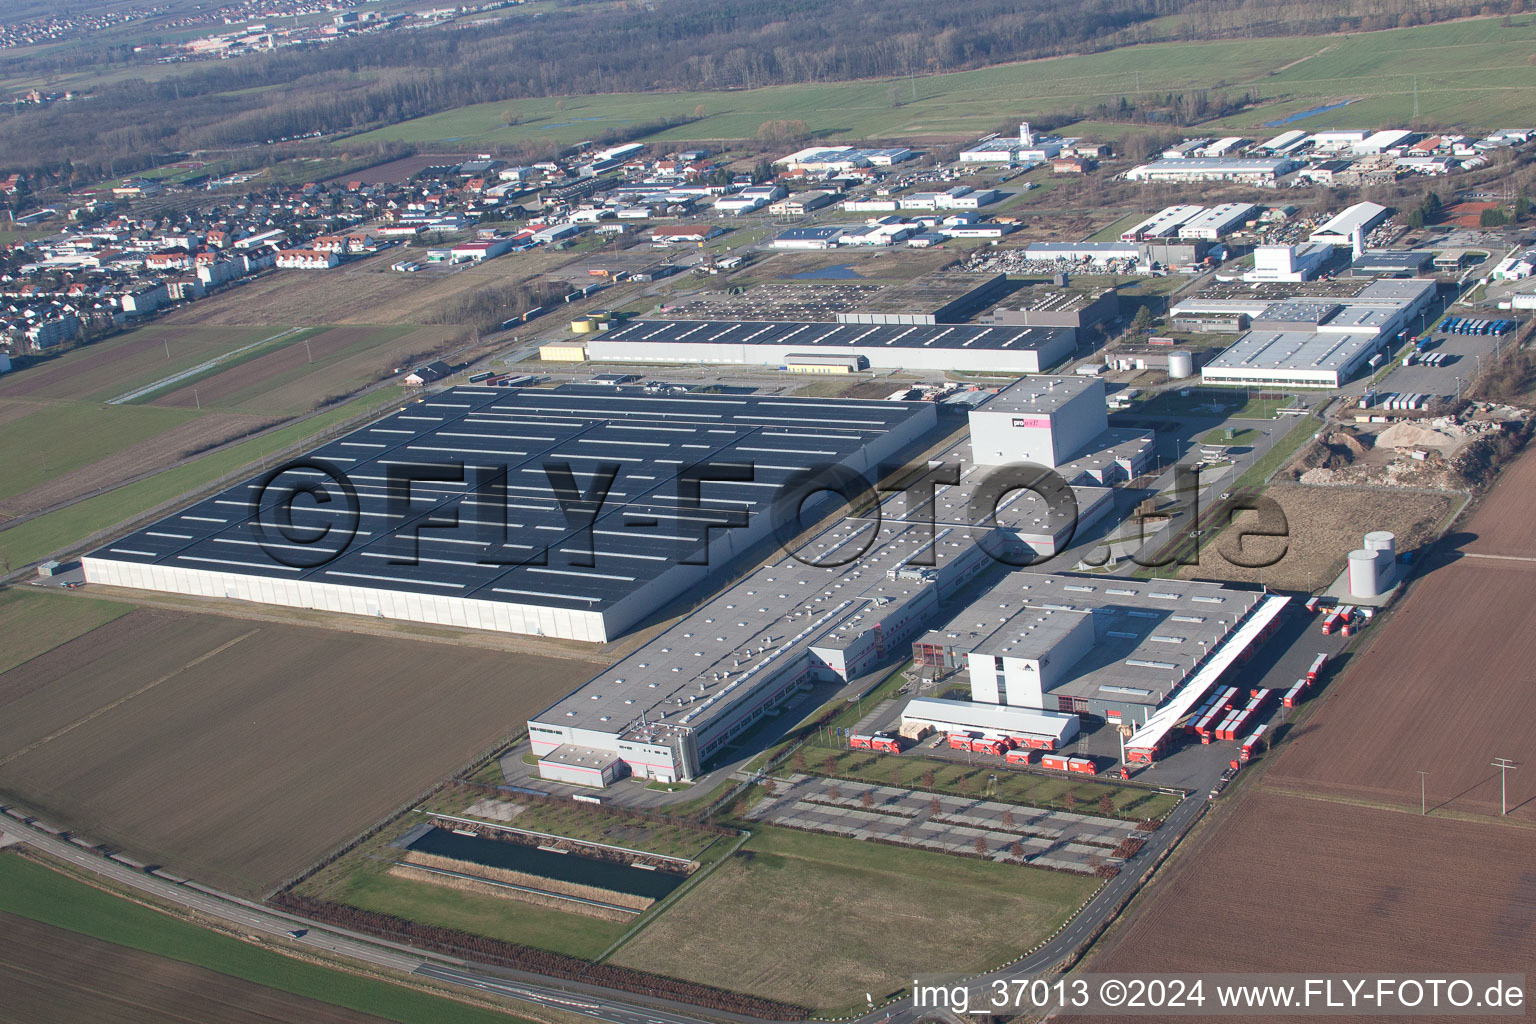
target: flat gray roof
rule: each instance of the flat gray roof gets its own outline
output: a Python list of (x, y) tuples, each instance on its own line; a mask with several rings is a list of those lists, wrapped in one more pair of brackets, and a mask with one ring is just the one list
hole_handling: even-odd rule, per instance
[[(703, 531), (739, 513), (762, 515), (791, 475), (818, 464), (838, 462), (924, 411), (917, 403), (711, 394), (672, 394), (644, 387), (566, 384), (555, 389), (459, 387), (403, 403), (397, 411), (297, 458), (264, 489), (262, 476), (245, 481), (90, 553), (98, 559), (578, 610), (602, 610), (644, 586), (686, 556), (702, 553)], [(563, 511), (549, 467), (568, 467), (573, 484), (586, 495), (604, 466), (618, 472), (591, 524)], [(702, 483), (697, 508), (683, 494), (677, 477), (684, 467), (706, 461), (751, 464), (752, 481)], [(289, 526), (275, 510), (285, 495), (305, 485), (325, 489), (328, 503), (297, 497)], [(340, 485), (319, 467), (330, 466), (356, 490), (355, 510)], [(418, 479), (401, 491), (400, 475), (441, 473), (457, 479)]]
[(1205, 366), (1207, 370), (1297, 371), (1306, 372), (1345, 372), (1364, 350), (1375, 345), (1380, 337), (1375, 333), (1347, 334), (1296, 332), (1250, 331)]
[(1072, 375), (1034, 375), (1022, 377), (980, 407), (980, 411), (992, 413), (1024, 413), (1047, 414), (1060, 408), (1096, 386), (1103, 388), (1096, 379)]
[(1009, 574), (997, 585), (930, 635), (934, 642), (955, 643), (963, 649), (1001, 657), (1038, 658), (1048, 654), (1087, 615), (1094, 621), (1094, 647), (1068, 670), (1068, 676), (1048, 693), (1156, 706), (1264, 595), (1260, 592), (1230, 588), (1214, 583), (1162, 580), (1148, 581), (1070, 574), (1038, 573), (1025, 570)]
[(1028, 351), (1048, 348), (1070, 328), (954, 325), (850, 324), (815, 322), (635, 320), (601, 336), (601, 341), (738, 345), (782, 345), (805, 351), (843, 348), (942, 349)]

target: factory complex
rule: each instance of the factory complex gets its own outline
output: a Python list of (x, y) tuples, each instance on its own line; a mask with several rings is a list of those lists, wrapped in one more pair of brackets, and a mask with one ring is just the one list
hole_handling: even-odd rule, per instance
[(1141, 723), (1183, 685), (1261, 601), (1263, 593), (1213, 584), (1162, 580), (1150, 581), (1021, 571), (1010, 574), (982, 597), (913, 642), (913, 658), (921, 665), (968, 672), (972, 701), (988, 704), (1099, 717), (1118, 723)]
[(1251, 329), (1202, 368), (1202, 380), (1208, 384), (1336, 389), (1368, 365), (1379, 365), (1390, 342), (1426, 312), (1436, 297), (1436, 282), (1427, 278), (1373, 280), (1352, 297), (1335, 299), (1300, 297), (1278, 301), (1255, 299), (1184, 300), (1173, 307), (1173, 316), (1212, 314), (1247, 316)]
[[(959, 468), (958, 484), (909, 503), (908, 492), (898, 491), (879, 505), (879, 514), (845, 518), (732, 586), (631, 655), (528, 722), (531, 742), (543, 778), (597, 785), (628, 775), (678, 782), (694, 778), (720, 748), (812, 682), (854, 680), (933, 625), (942, 601), (989, 566), (1027, 564), (1056, 554), (1076, 532), (1090, 528), (1113, 508), (1109, 464), (1124, 478), (1141, 474), (1150, 462), (1151, 435), (1107, 429), (1103, 382), (1069, 377), (1024, 378), (971, 411), (971, 437), (930, 460), (930, 466)], [(994, 513), (976, 498), (978, 486), (995, 467), (1026, 462), (1056, 470), (1067, 480), (1072, 498), (1063, 506), (1028, 488), (1011, 490)], [(1169, 669), (1147, 671), (1144, 699), (1170, 686)], [(1206, 629), (1191, 632), (1191, 649), (1211, 639)], [(1016, 578), (1049, 579), (1038, 574), (1010, 573), (999, 588)], [(1038, 711), (1045, 705), (1020, 699), (1011, 703)], [(1204, 623), (1219, 618), (1198, 601)], [(1229, 611), (1247, 598), (1220, 599)], [(978, 696), (980, 702), (1005, 705), (1011, 702)]]

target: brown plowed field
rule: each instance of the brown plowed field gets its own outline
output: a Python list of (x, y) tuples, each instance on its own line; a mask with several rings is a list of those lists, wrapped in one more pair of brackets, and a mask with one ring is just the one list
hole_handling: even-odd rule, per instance
[(591, 664), (445, 644), (336, 632), (211, 615), (140, 609), (0, 676), (0, 791), (57, 823), (209, 883), (247, 893), (260, 893), (292, 876), (521, 726), (526, 718), (589, 676)]
[(1520, 557), (1536, 557), (1536, 530), (1533, 526), (1531, 509), (1536, 499), (1536, 449), (1504, 468), (1497, 483), (1486, 496), (1466, 526), (1464, 539), (1457, 545), (1462, 551)]
[[(1153, 897), (1087, 966), (1092, 972), (1372, 972), (1428, 975), (1448, 971), (1526, 973), (1536, 958), (1536, 869), (1531, 856), (1533, 833), (1527, 828), (1441, 819), (1261, 792), (1244, 793), (1241, 805), (1160, 883)], [(1137, 1021), (1190, 1019), (1140, 1016), (1107, 1019)]]
[[(1536, 564), (1467, 558), (1437, 568), (1415, 584), (1407, 600), (1349, 666), (1270, 771), (1269, 781), (1309, 790), (1323, 790), (1365, 800), (1417, 805), (1420, 794), (1418, 770), (1427, 770), (1429, 805), (1466, 813), (1499, 814), (1499, 772), (1488, 763), (1500, 755), (1531, 764), (1536, 756)], [(1536, 774), (1535, 770), (1509, 774), (1510, 814), (1536, 822)]]
[(0, 1019), (19, 1022), (108, 1021), (118, 1024), (163, 1024), (170, 1021), (217, 1021), (221, 1024), (270, 1024), (301, 1020), (310, 1024), (365, 1024), (383, 1019), (285, 992), (193, 965), (147, 953), (9, 914), (0, 913), (0, 992), (5, 993)]

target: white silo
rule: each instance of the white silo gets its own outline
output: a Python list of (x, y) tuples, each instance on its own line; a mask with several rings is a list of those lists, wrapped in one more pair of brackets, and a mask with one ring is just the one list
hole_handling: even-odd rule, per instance
[(1348, 582), (1350, 595), (1359, 598), (1375, 598), (1381, 595), (1378, 583), (1378, 552), (1364, 549), (1349, 552), (1348, 559)]
[(1387, 531), (1373, 531), (1364, 536), (1364, 548), (1375, 556), (1377, 592), (1383, 592), (1396, 583), (1396, 571), (1395, 535)]
[(1193, 354), (1188, 350), (1173, 350), (1168, 353), (1168, 374), (1171, 379), (1181, 379), (1191, 377), (1194, 371), (1193, 362)]

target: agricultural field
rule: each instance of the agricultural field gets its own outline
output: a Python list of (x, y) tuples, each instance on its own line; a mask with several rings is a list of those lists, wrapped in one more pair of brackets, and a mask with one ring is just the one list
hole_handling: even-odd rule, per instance
[(331, 1024), (384, 1020), (413, 1024), (516, 1022), (519, 1018), (290, 958), (251, 943), (213, 932), (80, 882), (12, 853), (0, 853), (0, 989), (6, 993), (6, 1016), (20, 1020), (60, 1020), (60, 1006), (70, 1007), (69, 1019), (147, 1024), (172, 1020), (213, 1020), (234, 1022), (309, 1021)]
[[(916, 78), (779, 86), (721, 92), (638, 93), (522, 99), (479, 104), (415, 119), (344, 140), (348, 149), (377, 140), (474, 145), (528, 142), (570, 143), (666, 117), (698, 118), (649, 138), (659, 142), (752, 139), (766, 120), (802, 120), (811, 134), (830, 141), (887, 138), (959, 140), (998, 129), (1002, 120), (1083, 111), (1127, 97), (1204, 88), (1260, 97), (1259, 105), (1200, 129), (1262, 134), (1266, 123), (1350, 99), (1346, 106), (1294, 122), (1296, 127), (1374, 127), (1412, 122), (1487, 129), (1536, 121), (1536, 67), (1526, 61), (1536, 37), (1536, 19), (1524, 14), (1507, 27), (1494, 17), (1381, 32), (1209, 42), (1153, 43), (1087, 55), (1037, 60)], [(1067, 132), (1117, 137), (1127, 126), (1086, 123)], [(999, 112), (997, 97), (1009, 97), (1009, 111)]]
[(0, 793), (62, 825), (222, 888), (257, 895), (292, 877), (518, 728), (528, 715), (570, 689), (591, 671), (585, 662), (182, 612), (137, 609), (0, 676)]
[[(146, 459), (143, 479), (131, 479), (122, 467), (108, 469), (109, 462), (49, 482), (9, 503), (25, 512), (40, 505), (45, 495), (70, 505), (0, 530), (0, 565), (22, 566), (68, 548), (78, 551), (87, 539), (105, 540), (103, 533), (121, 522), (163, 507), (181, 496), (311, 438), (330, 436), (343, 424), (378, 412), (401, 398), (392, 390), (374, 392), (307, 418), (230, 445), (218, 452), (202, 454), (171, 467), (135, 448), (136, 456)], [(100, 480), (90, 474), (102, 472)]]
[(156, 324), (71, 351), (0, 380), (0, 456), (9, 469), (0, 485), (0, 522), (62, 506), (171, 467), (181, 461), (311, 411), (378, 382), (402, 363), (439, 350), (454, 334), (454, 327), (358, 326), (324, 328), (164, 326)]
[[(1452, 971), (1522, 973), (1536, 958), (1536, 930), (1529, 925), (1536, 910), (1536, 874), (1531, 873), (1529, 829), (1451, 820), (1282, 795), (1261, 790), (1243, 795), (1241, 804), (1171, 868), (1144, 906), (1112, 931), (1105, 947), (1086, 964), (1090, 972), (1352, 972), (1419, 974)], [(1138, 1016), (1103, 1020), (1188, 1020), (1184, 1017)]]
[(77, 1019), (111, 1020), (123, 1024), (157, 1024), (171, 1015), (187, 1018), (214, 1019), (231, 1024), (262, 1024), (277, 1019), (301, 1019), (318, 1024), (360, 1024), (384, 1019), (280, 992), (201, 968), (154, 956), (0, 912), (0, 986), (6, 993), (6, 1012), (19, 1020), (55, 1020), (62, 1005)]
[(1482, 499), (1471, 520), (1464, 524), (1457, 538), (1459, 551), (1480, 556), (1536, 557), (1536, 533), (1531, 530), (1530, 510), (1532, 500), (1536, 493), (1536, 452), (1531, 452), (1504, 467), (1496, 484)]
[[(1236, 533), (1241, 527), (1257, 528), (1258, 516), (1244, 512), (1221, 533), (1206, 537), (1199, 551), (1199, 564), (1180, 567), (1179, 578), (1266, 584), (1276, 588), (1311, 592), (1324, 589), (1344, 568), (1348, 552), (1362, 547), (1365, 532), (1385, 529), (1396, 534), (1399, 551), (1414, 551), (1437, 533), (1447, 516), (1456, 510), (1460, 500), (1452, 495), (1349, 487), (1276, 484), (1263, 493), (1277, 502), (1285, 515), (1288, 539), (1253, 537), (1243, 540), (1240, 555)], [(1248, 568), (1229, 560), (1228, 553), (1248, 562), (1278, 560), (1262, 568)]]
[[(764, 827), (736, 854), (611, 958), (617, 964), (834, 1011), (862, 1005), (866, 991), (878, 1000), (909, 985), (915, 973), (971, 972), (998, 965), (1052, 931), (1101, 883), (1085, 877)], [(954, 937), (963, 930), (966, 940), (958, 951)]]
[[(1269, 772), (1272, 783), (1382, 804), (1418, 808), (1421, 770), (1427, 771), (1428, 806), (1465, 814), (1499, 814), (1500, 774), (1489, 762), (1502, 755), (1528, 764), (1533, 753), (1529, 723), (1534, 706), (1529, 667), (1536, 658), (1536, 564), (1467, 557), (1436, 568), (1414, 584), (1409, 595), (1331, 688), (1327, 697)], [(1517, 770), (1509, 775), (1510, 816), (1536, 823), (1536, 777)]]
[(136, 390), (191, 371), (217, 360), (236, 360), (247, 350), (291, 333), (280, 321), (267, 320), (257, 327), (176, 326), (163, 321), (72, 350), (0, 379), (0, 399), (54, 399), (99, 403), (126, 396)]
[(454, 330), (448, 327), (374, 326), (349, 326), (324, 329), (297, 344), (291, 343), (234, 366), (185, 383), (152, 399), (153, 406), (186, 410), (194, 407), (268, 416), (301, 415), (334, 398), (355, 392), (391, 375), (395, 368), (424, 359), (448, 342)]
[(117, 602), (92, 599), (32, 588), (0, 590), (0, 635), (6, 639), (0, 651), (0, 673), (5, 673), (50, 650), (129, 612), (132, 607)]
[(427, 324), (434, 309), (480, 286), (505, 284), (536, 277), (573, 259), (569, 251), (541, 249), (476, 265), (434, 269), (406, 275), (389, 269), (391, 264), (423, 251), (393, 246), (378, 255), (348, 263), (328, 271), (276, 271), (167, 315), (163, 323), (228, 326), (277, 324), (324, 325)]

